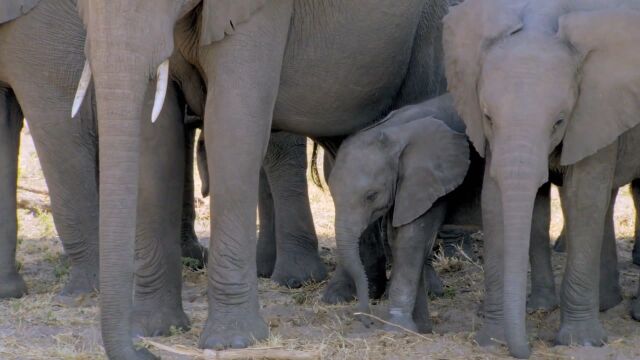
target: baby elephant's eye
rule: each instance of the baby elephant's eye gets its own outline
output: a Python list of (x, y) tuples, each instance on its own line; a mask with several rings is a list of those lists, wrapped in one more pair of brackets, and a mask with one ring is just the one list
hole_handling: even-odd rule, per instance
[(366, 194), (366, 200), (369, 202), (373, 202), (377, 199), (378, 195), (378, 192), (372, 191), (371, 191)]
[(553, 131), (555, 132), (559, 127), (563, 125), (564, 121), (564, 120), (565, 119), (561, 118), (555, 122), (553, 126)]

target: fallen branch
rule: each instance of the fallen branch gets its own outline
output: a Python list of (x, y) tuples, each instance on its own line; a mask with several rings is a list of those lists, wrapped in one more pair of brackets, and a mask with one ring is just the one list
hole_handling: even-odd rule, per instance
[(395, 327), (404, 331), (412, 335), (419, 337), (428, 341), (432, 341), (434, 340), (430, 338), (414, 331), (402, 326), (385, 320), (381, 318), (374, 315), (360, 312), (357, 312), (352, 315), (359, 316), (364, 316), (369, 317), (387, 325)]
[(265, 359), (282, 360), (286, 359), (297, 360), (313, 360), (320, 359), (320, 355), (319, 351), (307, 352), (309, 351), (287, 350), (280, 347), (256, 348), (223, 350), (219, 351), (213, 350), (200, 350), (187, 348), (182, 346), (176, 347), (168, 346), (142, 337), (142, 342), (162, 350), (175, 354), (186, 356), (191, 356), (195, 358), (207, 360), (227, 360), (250, 359)]

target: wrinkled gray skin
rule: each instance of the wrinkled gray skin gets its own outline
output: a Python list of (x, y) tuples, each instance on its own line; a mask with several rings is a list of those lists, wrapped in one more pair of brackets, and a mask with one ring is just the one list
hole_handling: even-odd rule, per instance
[[(612, 10), (614, 6), (626, 3), (638, 5), (636, 1), (588, 0), (539, 1), (469, 0), (451, 10), (445, 21), (444, 39), (449, 86), (456, 100), (456, 106), (467, 126), (467, 133), (478, 151), (487, 158), (483, 194), (483, 220), (485, 237), (486, 317), (478, 338), (484, 345), (492, 338), (507, 342), (511, 354), (524, 359), (530, 355), (525, 323), (526, 277), (526, 255), (529, 244), (534, 199), (540, 185), (546, 182), (549, 168), (561, 169), (564, 173), (562, 189), (567, 229), (568, 255), (561, 296), (561, 325), (555, 341), (559, 344), (602, 345), (607, 339), (598, 317), (601, 248), (606, 255), (614, 243), (602, 239), (612, 227), (609, 215), (612, 191), (636, 178), (640, 172), (640, 137), (638, 97), (638, 38), (640, 34), (640, 12), (630, 9)], [(635, 299), (631, 314), (636, 318), (640, 303)]]
[[(95, 107), (89, 100), (77, 118), (71, 120), (68, 107), (71, 103), (84, 59), (82, 52), (85, 33), (72, 1), (44, 1), (29, 13), (23, 6), (24, 17), (0, 25), (0, 47), (3, 51), (0, 57), (0, 115), (1, 159), (0, 212), (0, 298), (23, 296), (27, 290), (23, 280), (16, 270), (15, 258), (16, 242), (16, 185), (17, 153), (23, 114), (28, 117), (31, 132), (51, 196), (54, 221), (71, 264), (70, 277), (61, 294), (60, 300), (96, 290), (98, 286), (98, 242), (97, 139)], [(181, 107), (185, 105), (171, 89), (169, 106), (161, 116), (171, 123), (182, 121)], [(19, 1), (0, 4), (0, 18), (9, 21), (12, 5), (25, 5)], [(183, 237), (182, 248), (202, 251), (195, 237)], [(143, 173), (149, 173), (168, 165), (155, 160), (144, 164)], [(180, 145), (181, 141), (167, 141), (166, 146)], [(174, 131), (173, 127), (165, 126), (159, 131)], [(171, 135), (150, 133), (168, 139)], [(147, 216), (157, 216), (152, 210)], [(194, 228), (192, 222), (184, 228)], [(169, 194), (169, 198), (181, 199)], [(155, 230), (148, 235), (155, 236)], [(156, 231), (164, 231), (162, 226)], [(59, 38), (58, 33), (66, 35)]]
[(255, 262), (256, 222), (260, 166), (266, 149), (271, 127), (313, 137), (345, 136), (371, 124), (407, 99), (438, 94), (443, 91), (439, 24), (447, 4), (442, 0), (363, 0), (355, 2), (310, 1), (280, 1), (256, 2), (173, 0), (146, 1), (140, 0), (97, 2), (81, 0), (80, 11), (88, 32), (86, 53), (93, 72), (98, 110), (100, 136), (101, 220), (101, 318), (103, 340), (108, 355), (113, 358), (151, 358), (149, 351), (132, 347), (128, 322), (131, 311), (136, 192), (140, 124), (150, 120), (142, 111), (145, 92), (157, 67), (172, 54), (174, 43), (187, 60), (197, 66), (206, 82), (207, 96), (204, 124), (212, 196), (211, 221), (212, 236), (209, 257), (209, 315), (199, 343), (204, 348), (244, 347), (256, 339), (265, 339), (269, 329), (259, 313)]
[[(636, 179), (631, 182), (630, 186), (631, 194), (634, 204), (636, 211), (634, 241), (634, 245), (632, 253), (632, 262), (637, 265), (640, 265), (640, 212), (637, 210), (640, 210), (640, 180)], [(558, 252), (566, 252), (566, 241), (564, 238), (564, 228), (561, 234), (556, 241), (554, 245), (554, 250)], [(602, 305), (601, 308), (602, 311)]]
[(431, 117), (414, 118), (404, 109), (390, 115), (387, 119), (348, 138), (341, 147), (329, 180), (329, 184), (336, 208), (336, 238), (338, 261), (356, 281), (356, 287), (359, 301), (358, 311), (369, 312), (367, 281), (364, 275), (364, 268), (359, 258), (358, 243), (362, 232), (374, 221), (390, 212), (388, 230), (394, 264), (389, 292), (389, 321), (414, 331), (429, 332), (431, 328), (427, 305), (424, 268), (439, 229), (445, 218), (446, 201), (438, 199), (447, 194), (463, 182), (469, 163), (469, 147), (465, 136), (452, 130), (439, 120)]

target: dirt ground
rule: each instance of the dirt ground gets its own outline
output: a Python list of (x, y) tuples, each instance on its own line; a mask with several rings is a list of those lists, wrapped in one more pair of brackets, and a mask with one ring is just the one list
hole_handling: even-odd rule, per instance
[[(473, 337), (481, 321), (477, 313), (483, 294), (481, 265), (465, 260), (440, 259), (436, 264), (446, 285), (445, 297), (429, 301), (435, 332), (423, 337), (401, 332), (391, 333), (376, 329), (366, 329), (351, 316), (355, 308), (352, 304), (341, 306), (328, 306), (319, 301), (325, 284), (311, 285), (301, 289), (290, 290), (277, 287), (268, 280), (261, 279), (259, 284), (262, 313), (272, 329), (270, 338), (254, 347), (295, 349), (318, 353), (325, 359), (499, 359), (508, 357), (505, 347), (483, 349), (474, 344)], [(67, 277), (68, 267), (50, 215), (46, 212), (19, 210), (20, 226), (18, 256), (30, 293), (22, 299), (0, 301), (0, 359), (105, 359), (100, 338), (98, 310), (95, 298), (83, 299), (81, 307), (70, 307), (55, 303), (54, 299)], [(637, 287), (639, 269), (630, 263), (634, 220), (633, 206), (626, 188), (619, 197), (616, 206), (616, 220), (621, 277), (625, 299), (622, 304), (600, 315), (609, 336), (609, 344), (603, 348), (554, 347), (551, 342), (559, 324), (559, 311), (532, 314), (528, 317), (534, 359), (640, 359), (640, 325), (632, 320), (628, 314), (629, 303)], [(173, 336), (152, 339), (178, 350), (194, 349), (206, 318), (206, 273), (185, 270), (183, 299), (186, 311), (192, 321), (192, 329), (184, 334), (177, 331)], [(333, 252), (335, 248), (333, 227), (334, 215), (332, 202), (327, 192), (310, 185), (313, 213), (324, 259), (332, 270), (335, 266)], [(21, 156), (20, 186), (46, 190), (28, 133), (24, 138)], [(208, 199), (199, 199), (197, 229), (202, 242), (208, 241)], [(552, 238), (558, 235), (562, 222), (557, 196), (554, 200)], [(560, 283), (564, 260), (564, 255), (554, 254), (553, 260), (557, 283)], [(152, 351), (166, 359), (185, 359), (189, 358), (156, 349), (149, 345)], [(385, 305), (384, 301), (374, 306), (374, 314), (383, 315)], [(20, 197), (34, 196), (21, 190)]]

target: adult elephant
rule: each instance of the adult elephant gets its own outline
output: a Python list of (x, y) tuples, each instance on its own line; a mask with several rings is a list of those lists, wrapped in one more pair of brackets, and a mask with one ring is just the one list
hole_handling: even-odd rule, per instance
[(205, 348), (245, 347), (254, 339), (264, 339), (268, 333), (267, 325), (259, 314), (255, 261), (256, 217), (259, 171), (272, 127), (314, 137), (340, 136), (351, 133), (378, 119), (395, 106), (443, 91), (440, 38), (440, 22), (448, 3), (441, 0), (366, 0), (347, 2), (311, 0), (256, 1), (204, 0), (163, 1), (119, 0), (104, 2), (79, 0), (79, 9), (88, 31), (86, 54), (96, 88), (100, 133), (101, 222), (101, 305), (103, 339), (108, 355), (114, 358), (146, 358), (151, 356), (147, 350), (134, 349), (129, 334), (133, 265), (133, 243), (136, 219), (135, 204), (141, 121), (150, 121), (142, 116), (145, 90), (155, 69), (159, 69), (156, 109), (161, 107), (168, 58), (176, 47), (188, 60), (199, 68), (207, 84), (207, 99), (204, 123), (212, 195), (211, 220), (212, 237), (209, 256), (209, 316), (199, 344)]
[(483, 220), (485, 237), (486, 317), (480, 336), (486, 339), (505, 339), (512, 355), (523, 358), (531, 355), (525, 327), (526, 261), (535, 195), (540, 185), (546, 182), (549, 168), (562, 169), (564, 175), (562, 188), (567, 227), (568, 255), (561, 296), (561, 326), (556, 338), (556, 343), (602, 345), (606, 340), (606, 334), (598, 318), (598, 289), (600, 254), (614, 242), (602, 240), (605, 234), (614, 231), (610, 219), (612, 193), (620, 186), (633, 180), (638, 175), (639, 113), (638, 100), (640, 17), (638, 1), (597, 0), (593, 1), (556, 0), (542, 1), (469, 0), (452, 9), (445, 21), (444, 41), (446, 52), (447, 77), (459, 111), (467, 126), (467, 133), (477, 150), (487, 158), (483, 192)]

